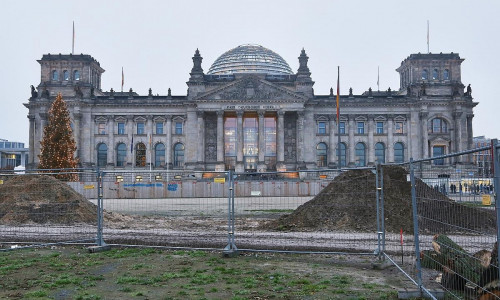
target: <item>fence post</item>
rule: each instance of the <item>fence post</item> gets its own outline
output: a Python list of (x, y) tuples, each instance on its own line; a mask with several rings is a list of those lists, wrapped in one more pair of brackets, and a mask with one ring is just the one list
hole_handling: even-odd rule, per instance
[[(493, 155), (494, 189), (495, 208), (496, 212), (497, 232), (497, 244), (500, 237), (500, 200), (498, 194), (498, 190), (500, 187), (500, 151), (498, 141), (496, 138), (491, 141)], [(497, 258), (500, 253), (500, 247), (497, 247)], [(499, 276), (500, 279), (500, 268), (498, 268)]]
[(381, 247), (381, 237), (382, 233), (380, 223), (381, 225), (380, 214), (381, 207), (380, 202), (380, 195), (379, 178), (380, 164), (378, 163), (377, 162), (375, 172), (376, 178), (375, 176), (376, 190), (376, 215), (377, 237), (377, 248), (376, 253), (379, 258), (379, 259), (384, 256), (382, 256)]
[(223, 250), (223, 255), (231, 257), (237, 255), (237, 248), (235, 244), (234, 233), (235, 229), (234, 220), (234, 177), (233, 173), (230, 169), (227, 174), (228, 178), (228, 183), (229, 187), (228, 192), (228, 242), (227, 246)]
[(410, 158), (410, 176), (411, 186), (412, 208), (413, 221), (414, 231), (414, 236), (415, 250), (416, 262), (417, 282), (419, 290), (422, 291), (422, 273), (420, 257), (419, 241), (418, 218), (418, 213), (416, 195), (415, 180), (414, 169), (413, 158)]
[(98, 194), (97, 205), (97, 232), (96, 245), (100, 247), (105, 246), (106, 244), (103, 239), (103, 234), (102, 236), (103, 228), (103, 197), (102, 176), (102, 171), (100, 171), (98, 167), (97, 170), (97, 190)]

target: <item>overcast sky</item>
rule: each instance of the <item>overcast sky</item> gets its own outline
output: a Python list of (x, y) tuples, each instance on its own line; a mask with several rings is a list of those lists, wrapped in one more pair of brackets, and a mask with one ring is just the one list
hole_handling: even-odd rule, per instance
[(499, 95), (500, 45), (500, 1), (423, 0), (419, 1), (302, 1), (285, 0), (245, 1), (135, 1), (106, 1), (102, 0), (68, 1), (10, 1), (2, 0), (0, 4), (2, 13), (0, 20), (0, 64), (1, 68), (0, 93), (0, 138), (28, 143), (28, 111), (22, 104), (28, 102), (30, 94), (29, 86), (40, 84), (40, 67), (36, 60), (48, 53), (70, 54), (72, 42), (72, 21), (76, 29), (75, 53), (91, 54), (106, 71), (102, 77), (102, 90), (120, 90), (122, 66), (125, 74), (125, 90), (131, 89), (145, 96), (151, 86), (153, 93), (166, 94), (170, 86), (173, 95), (185, 95), (194, 52), (198, 48), (203, 58), (203, 68), (206, 73), (216, 58), (226, 51), (242, 44), (259, 44), (278, 53), (287, 61), (294, 72), (298, 69), (298, 57), (302, 48), (306, 49), (316, 94), (328, 94), (331, 87), (336, 85), (336, 66), (340, 66), (341, 94), (347, 94), (350, 86), (357, 95), (370, 88), (377, 90), (377, 67), (380, 67), (380, 90), (399, 89), (399, 75), (395, 70), (406, 57), (413, 53), (427, 52), (427, 19), (430, 23), (430, 52), (459, 53), (465, 60), (462, 65), (462, 80), (465, 85), (471, 84), (474, 101), (480, 102), (474, 112), (474, 136), (485, 135), (490, 138), (500, 138), (500, 104)]

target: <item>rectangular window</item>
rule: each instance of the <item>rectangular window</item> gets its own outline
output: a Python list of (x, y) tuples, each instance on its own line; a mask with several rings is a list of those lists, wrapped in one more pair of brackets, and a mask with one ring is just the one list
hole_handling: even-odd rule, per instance
[(377, 122), (376, 125), (376, 133), (379, 134), (383, 134), (384, 132), (384, 123), (382, 122)]
[(395, 133), (398, 134), (403, 134), (404, 132), (404, 123), (402, 122), (395, 122)]
[[(434, 146), (433, 149), (433, 157), (436, 157), (445, 155), (445, 147), (443, 146)], [(434, 165), (444, 165), (444, 159), (437, 159), (435, 160), (434, 161)]]
[(163, 122), (156, 122), (156, 134), (163, 134)]
[(322, 121), (318, 122), (318, 134), (326, 134), (326, 122)]
[(98, 123), (98, 134), (104, 135), (105, 133), (106, 135), (106, 124), (104, 123)]
[(125, 134), (125, 123), (121, 122), (118, 122), (118, 134), (121, 135)]
[(175, 122), (175, 134), (180, 135), (184, 134), (183, 133), (183, 123), (181, 122)]
[(144, 132), (144, 123), (137, 123), (137, 134), (144, 134), (145, 130)]
[(365, 126), (364, 122), (357, 122), (357, 133), (359, 134), (363, 134), (365, 133), (365, 129), (364, 126)]
[(345, 122), (340, 122), (339, 125), (339, 134), (345, 134), (346, 129), (345, 126), (346, 125)]

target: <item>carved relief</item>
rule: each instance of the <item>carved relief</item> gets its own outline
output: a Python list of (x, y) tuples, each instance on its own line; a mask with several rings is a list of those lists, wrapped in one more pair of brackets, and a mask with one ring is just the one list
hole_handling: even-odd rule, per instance
[(235, 99), (242, 100), (265, 100), (269, 99), (278, 100), (295, 98), (300, 96), (293, 96), (293, 92), (288, 93), (275, 87), (262, 83), (258, 78), (250, 76), (244, 78), (240, 81), (218, 92), (207, 95), (206, 99), (231, 100)]
[(205, 162), (217, 162), (217, 118), (216, 114), (206, 114), (204, 119), (205, 125)]

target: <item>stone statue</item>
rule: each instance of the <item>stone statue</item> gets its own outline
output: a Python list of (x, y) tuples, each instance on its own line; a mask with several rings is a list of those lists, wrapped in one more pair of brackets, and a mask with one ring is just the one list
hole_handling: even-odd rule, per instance
[(91, 98), (95, 98), (94, 88), (93, 84), (90, 89), (90, 96)]
[(470, 84), (467, 86), (466, 95), (470, 97), (472, 92), (471, 85)]
[(38, 94), (33, 85), (31, 85), (31, 98), (37, 98)]
[(330, 88), (330, 96), (333, 97), (333, 88)]
[(353, 96), (353, 90), (351, 86), (349, 89), (349, 96)]
[(131, 87), (129, 90), (129, 97), (133, 97), (133, 91)]
[(152, 97), (153, 95), (152, 94), (152, 90), (153, 89), (149, 88), (148, 95), (148, 97)]
[(372, 88), (370, 87), (368, 91), (368, 96), (371, 97), (372, 95)]
[(391, 96), (392, 91), (390, 87), (389, 87), (387, 91), (389, 96), (390, 94)]
[(110, 90), (110, 94), (109, 95), (110, 97), (114, 97), (114, 91), (112, 87)]
[(167, 96), (170, 97), (171, 97), (171, 90), (169, 87)]

